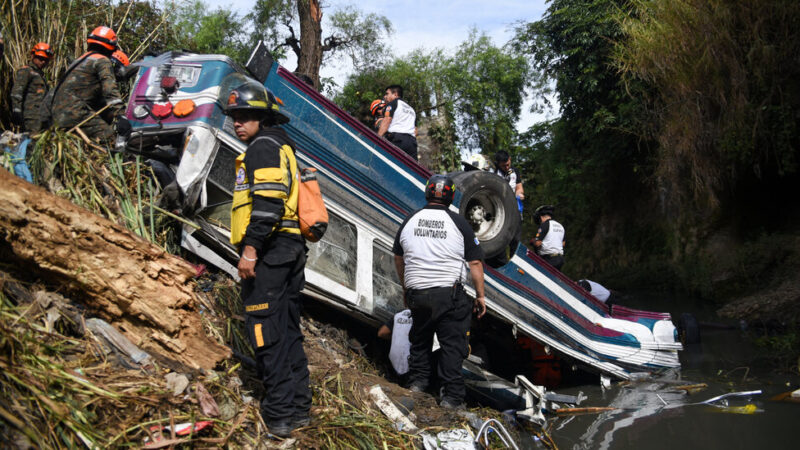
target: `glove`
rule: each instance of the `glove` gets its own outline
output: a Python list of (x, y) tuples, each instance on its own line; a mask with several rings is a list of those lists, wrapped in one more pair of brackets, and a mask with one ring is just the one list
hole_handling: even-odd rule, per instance
[(17, 125), (22, 125), (24, 120), (23, 117), (22, 111), (18, 109), (14, 109), (12, 112), (12, 122)]

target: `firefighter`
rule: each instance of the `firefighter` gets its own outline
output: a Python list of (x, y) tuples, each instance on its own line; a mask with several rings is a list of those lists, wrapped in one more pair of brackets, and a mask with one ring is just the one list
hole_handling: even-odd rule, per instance
[(40, 130), (41, 126), (40, 119), (40, 108), (48, 89), (48, 85), (43, 72), (44, 68), (48, 65), (53, 55), (50, 45), (40, 41), (31, 50), (31, 64), (24, 66), (16, 71), (11, 95), (12, 103), (12, 119), (14, 123), (21, 126), (24, 131), (34, 133)]
[(255, 352), (259, 374), (266, 392), (261, 404), (261, 413), (271, 433), (281, 437), (287, 437), (292, 430), (309, 424), (308, 412), (311, 404), (308, 364), (302, 345), (303, 337), (299, 326), (301, 305), (300, 292), (304, 284), (304, 268), (306, 260), (305, 241), (300, 232), (297, 212), (299, 181), (294, 144), (285, 131), (274, 126), (288, 122), (288, 118), (281, 113), (275, 97), (262, 85), (254, 81), (249, 81), (231, 90), (225, 112), (232, 117), (237, 137), (248, 144), (247, 150), (236, 159), (234, 195), (231, 216), (231, 243), (240, 248), (239, 273), (242, 280), (241, 293), (245, 311), (245, 323), (251, 344)]
[[(80, 127), (88, 137), (107, 141), (113, 140), (115, 133), (110, 123), (124, 108), (114, 74), (114, 69), (110, 57), (117, 48), (117, 35), (110, 27), (100, 26), (92, 31), (87, 38), (88, 52), (73, 62), (66, 71), (66, 76), (56, 89), (50, 108), (55, 125), (62, 128), (71, 128), (84, 122)], [(102, 118), (99, 113), (105, 107)]]
[[(464, 218), (449, 210), (456, 187), (449, 176), (434, 175), (426, 182), (425, 195), (428, 205), (408, 215), (398, 231), (393, 248), (396, 269), (403, 286), (406, 305), (411, 309), (412, 323), (409, 338), (411, 344), (409, 366), (410, 390), (420, 392), (428, 388), (431, 370), (431, 352), (434, 332), (437, 336), (441, 347), (437, 365), (438, 376), (442, 390), (441, 406), (448, 408), (462, 408), (465, 396), (465, 387), (460, 368), (468, 354), (468, 337), (472, 311), (476, 311), (479, 319), (486, 311), (484, 295), (483, 253), (471, 227)], [(476, 294), (474, 302), (465, 291), (462, 284), (466, 278), (469, 271)]]

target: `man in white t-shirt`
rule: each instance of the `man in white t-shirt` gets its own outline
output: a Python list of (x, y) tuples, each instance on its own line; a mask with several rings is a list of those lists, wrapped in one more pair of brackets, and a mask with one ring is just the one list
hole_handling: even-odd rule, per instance
[(604, 303), (610, 303), (608, 301), (611, 296), (611, 291), (606, 288), (602, 285), (596, 282), (586, 279), (581, 279), (576, 283), (586, 291), (596, 298)]
[(384, 98), (386, 104), (378, 133), (379, 136), (385, 137), (394, 144), (412, 157), (417, 161), (416, 118), (416, 114), (413, 108), (402, 100), (403, 92), (403, 88), (399, 85), (392, 85), (386, 88)]
[(551, 205), (543, 205), (536, 209), (534, 216), (535, 220), (539, 226), (535, 237), (529, 242), (535, 247), (536, 251), (544, 260), (557, 269), (560, 270), (564, 263), (565, 230), (563, 226), (552, 218), (554, 207)]
[[(436, 174), (427, 181), (425, 190), (426, 206), (408, 215), (398, 230), (393, 247), (396, 269), (404, 289), (406, 304), (412, 312), (413, 324), (408, 336), (411, 343), (409, 367), (409, 378), (411, 391), (424, 391), (428, 386), (432, 371), (431, 352), (434, 334), (438, 336), (441, 347), (436, 369), (442, 389), (441, 407), (461, 408), (466, 394), (461, 367), (468, 354), (468, 339), (472, 311), (477, 312), (477, 318), (483, 317), (486, 310), (484, 295), (483, 253), (471, 227), (464, 218), (449, 209), (455, 192), (455, 184), (449, 176)], [(476, 295), (474, 301), (466, 292), (463, 285), (469, 275), (472, 280)]]

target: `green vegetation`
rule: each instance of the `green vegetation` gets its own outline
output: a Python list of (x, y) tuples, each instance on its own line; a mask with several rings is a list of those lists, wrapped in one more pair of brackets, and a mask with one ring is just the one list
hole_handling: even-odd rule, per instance
[[(298, 55), (298, 68), (335, 99), (338, 104), (366, 123), (373, 121), (366, 108), (391, 83), (404, 85), (408, 102), (415, 107), (436, 150), (429, 164), (436, 171), (457, 170), (463, 154), (476, 150), (490, 157), (498, 149), (508, 150), (525, 176), (527, 212), (544, 203), (556, 204), (556, 215), (567, 228), (567, 275), (600, 277), (615, 287), (676, 287), (708, 298), (740, 294), (773, 284), (770, 273), (782, 278), (799, 259), (793, 243), (800, 209), (795, 193), (800, 182), (798, 143), (800, 99), (800, 70), (795, 55), (800, 54), (800, 3), (790, 0), (703, 1), (611, 0), (552, 0), (543, 18), (516, 24), (514, 39), (497, 45), (479, 30), (473, 30), (456, 49), (417, 50), (405, 55), (391, 55), (387, 43), (393, 26), (388, 18), (349, 7), (331, 11), (317, 1), (259, 0), (250, 12), (211, 11), (202, 0), (149, 1), (103, 0), (4, 0), (0, 20), (6, 46), (0, 89), (9, 91), (12, 69), (26, 62), (31, 44), (42, 39), (52, 44), (56, 55), (47, 73), (52, 82), (62, 73), (69, 60), (84, 52), (86, 33), (100, 23), (117, 30), (122, 49), (133, 59), (171, 49), (227, 54), (242, 64), (256, 41), (263, 39), (279, 59), (290, 51)], [(536, 110), (556, 98), (561, 115), (519, 134), (515, 127), (525, 96), (534, 97)], [(341, 55), (356, 69), (343, 87), (318, 78), (319, 64), (332, 64)], [(536, 230), (531, 217), (525, 216), (523, 242)], [(7, 123), (7, 96), (3, 96), (0, 121)]]
[[(744, 293), (728, 288), (732, 285), (751, 291), (767, 286), (775, 268), (798, 252), (795, 247), (783, 248), (777, 253), (768, 249), (793, 240), (781, 238), (798, 218), (796, 197), (788, 194), (798, 189), (798, 68), (793, 62), (800, 42), (795, 25), (800, 17), (800, 4), (782, 0), (757, 0), (738, 2), (685, 0), (669, 2), (643, 0), (553, 1), (541, 21), (522, 24), (517, 28), (515, 47), (532, 57), (539, 86), (552, 86), (563, 110), (560, 118), (529, 130), (525, 161), (535, 167), (536, 203), (554, 203), (568, 230), (568, 273), (576, 276), (593, 273), (625, 275), (615, 280), (670, 286), (710, 298)], [(549, 90), (540, 89), (540, 100)]]
[(461, 153), (477, 150), (489, 156), (501, 149), (511, 150), (512, 155), (520, 139), (514, 125), (521, 112), (525, 85), (530, 70), (525, 58), (514, 53), (511, 48), (496, 46), (488, 36), (473, 29), (467, 39), (450, 55), (443, 48), (430, 51), (417, 50), (408, 55), (394, 59), (391, 63), (381, 68), (354, 73), (334, 101), (370, 126), (372, 120), (368, 110), (371, 100), (382, 98), (386, 85), (399, 84), (404, 87), (404, 100), (414, 107), (418, 116), (430, 128), (428, 133), (439, 148), (439, 153), (432, 158), (431, 169), (438, 171), (460, 170)]

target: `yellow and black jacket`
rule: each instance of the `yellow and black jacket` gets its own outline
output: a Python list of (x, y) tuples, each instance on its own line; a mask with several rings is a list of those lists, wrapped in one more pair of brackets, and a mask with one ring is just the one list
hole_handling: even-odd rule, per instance
[(238, 156), (235, 163), (236, 173), (231, 218), (231, 243), (235, 245), (252, 245), (259, 253), (267, 240), (274, 232), (302, 240), (300, 232), (297, 211), (299, 181), (297, 164), (294, 152), (294, 144), (282, 129), (268, 128), (259, 132), (250, 143), (245, 153)]

